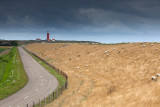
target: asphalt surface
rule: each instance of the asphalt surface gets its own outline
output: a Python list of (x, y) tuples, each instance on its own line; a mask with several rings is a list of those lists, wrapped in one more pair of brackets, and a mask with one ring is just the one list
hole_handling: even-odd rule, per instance
[(0, 107), (26, 107), (27, 103), (29, 106), (30, 107), (32, 107), (34, 100), (34, 103), (38, 103), (39, 101), (39, 99), (44, 99), (44, 97), (46, 97), (50, 94), (58, 87), (58, 83), (57, 79), (53, 76), (47, 71), (37, 62), (25, 51), (20, 47), (18, 48), (20, 53), (21, 57), (24, 67), (25, 70), (28, 77), (28, 82), (25, 86), (25, 87), (21, 89), (21, 90), (5, 99), (0, 101)]

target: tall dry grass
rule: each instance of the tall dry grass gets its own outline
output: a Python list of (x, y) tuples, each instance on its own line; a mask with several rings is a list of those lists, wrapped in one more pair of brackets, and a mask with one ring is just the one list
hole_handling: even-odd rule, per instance
[[(152, 106), (156, 107), (160, 107), (160, 77), (157, 82), (151, 80), (151, 76), (157, 74), (155, 73), (160, 73), (160, 50), (156, 50), (158, 48), (160, 49), (160, 44), (154, 43), (153, 47), (150, 43), (146, 43), (140, 44), (140, 43), (112, 45), (95, 45), (73, 44), (36, 44), (27, 45), (26, 48), (35, 53), (42, 58), (46, 59), (50, 63), (61, 69), (67, 73), (69, 77), (69, 86), (67, 90), (55, 101), (47, 106), (50, 107), (83, 107), (152, 107)], [(105, 53), (106, 49), (111, 51), (109, 53)], [(114, 47), (117, 50), (113, 50)], [(142, 46), (145, 44), (145, 47)]]

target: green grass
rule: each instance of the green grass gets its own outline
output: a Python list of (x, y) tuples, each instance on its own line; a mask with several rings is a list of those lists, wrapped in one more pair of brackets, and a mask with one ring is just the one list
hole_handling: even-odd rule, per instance
[(11, 57), (12, 53), (11, 51), (10, 53), (0, 56), (0, 80), (1, 80), (3, 75), (5, 71), (5, 69)]
[[(0, 87), (0, 100), (9, 96), (13, 94), (19, 90), (24, 87), (24, 86), (27, 82), (28, 81), (25, 71), (23, 67), (23, 63), (22, 63), (20, 55), (18, 50), (17, 47), (13, 47), (9, 53), (5, 55), (0, 56), (0, 64), (3, 64), (1, 65), (0, 66), (0, 72), (2, 75), (1, 74)], [(3, 70), (3, 74), (2, 72)]]
[(0, 48), (0, 53), (5, 50), (8, 48)]

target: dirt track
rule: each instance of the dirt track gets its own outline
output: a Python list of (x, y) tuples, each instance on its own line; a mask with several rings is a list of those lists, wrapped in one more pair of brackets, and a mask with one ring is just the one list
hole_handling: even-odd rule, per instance
[(21, 48), (19, 46), (19, 49), (23, 64), (28, 77), (28, 82), (26, 86), (22, 89), (21, 90), (5, 99), (0, 101), (0, 107), (26, 107), (26, 104), (29, 104), (29, 107), (32, 107), (34, 100), (34, 103), (37, 103), (39, 100), (40, 99), (42, 100), (43, 99), (53, 92), (57, 87), (58, 86), (58, 82), (56, 78), (54, 77), (47, 71), (37, 62), (26, 52)]
[(0, 55), (4, 55), (8, 53), (9, 53), (10, 49), (7, 49), (3, 51), (0, 53)]
[(0, 46), (0, 48), (7, 48), (7, 49), (1, 52), (0, 51), (0, 55), (3, 55), (9, 53), (11, 48), (13, 47), (9, 46)]
[[(152, 47), (151, 43), (147, 43), (139, 44), (141, 43), (131, 44), (107, 45), (95, 45), (73, 44), (47, 44), (43, 43), (41, 44), (32, 44), (27, 46), (27, 48), (45, 60), (66, 72), (69, 77), (69, 88), (64, 92), (63, 96), (60, 97), (54, 102), (47, 106), (50, 107), (109, 107), (159, 107), (160, 103), (159, 98), (160, 100), (160, 82), (159, 77), (157, 82), (151, 81), (151, 76), (157, 74), (155, 73), (160, 73), (160, 44), (154, 44)], [(104, 52), (108, 50), (110, 52)]]

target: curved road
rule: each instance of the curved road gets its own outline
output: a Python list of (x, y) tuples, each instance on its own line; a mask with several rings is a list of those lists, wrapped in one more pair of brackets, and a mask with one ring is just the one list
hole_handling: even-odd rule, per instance
[(28, 77), (28, 82), (23, 89), (22, 89), (16, 93), (1, 101), (0, 102), (0, 107), (26, 107), (26, 104), (29, 104), (29, 107), (32, 107), (33, 103), (33, 100), (36, 104), (39, 100), (39, 99), (43, 99), (53, 92), (58, 86), (58, 82), (56, 78), (54, 77), (47, 71), (37, 62), (25, 51), (20, 47), (18, 48), (20, 53), (21, 57), (24, 67), (25, 70)]

